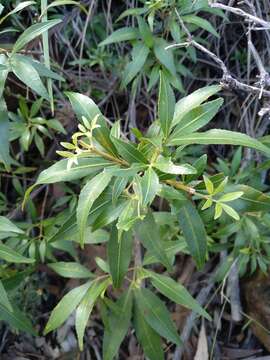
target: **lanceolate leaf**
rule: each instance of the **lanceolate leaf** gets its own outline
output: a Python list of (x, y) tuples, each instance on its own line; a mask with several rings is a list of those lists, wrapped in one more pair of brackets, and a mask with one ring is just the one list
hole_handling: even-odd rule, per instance
[(119, 42), (124, 41), (133, 40), (139, 37), (139, 31), (135, 28), (129, 27), (125, 27), (120, 29), (119, 29), (114, 32), (98, 45), (101, 46), (108, 45), (110, 44)]
[(193, 204), (189, 201), (181, 207), (180, 206), (179, 213), (179, 220), (180, 226), (183, 232), (184, 237), (187, 243), (188, 248), (190, 252), (197, 264), (198, 268), (202, 268), (205, 262), (207, 249), (207, 243), (206, 232), (202, 221), (196, 209)]
[[(15, 8), (0, 19), (0, 24), (8, 17), (11, 15), (12, 15), (20, 11), (26, 7), (31, 6), (29, 5), (35, 4), (35, 1), (22, 1), (24, 2), (20, 2)], [(1, 15), (1, 11), (0, 13)]]
[(74, 310), (83, 298), (87, 291), (91, 285), (91, 281), (73, 289), (64, 296), (54, 309), (51, 314), (48, 322), (45, 329), (44, 333), (46, 334), (51, 331), (62, 325)]
[(233, 207), (238, 211), (253, 212), (264, 211), (269, 212), (270, 210), (270, 196), (267, 195), (249, 186), (241, 184), (238, 185), (234, 186), (228, 188), (228, 190), (236, 191), (240, 191), (244, 193), (241, 197), (241, 198), (233, 202)]
[(17, 55), (13, 55), (11, 59), (11, 68), (14, 74), (25, 84), (40, 95), (42, 97), (48, 100), (50, 99), (47, 91), (41, 80), (39, 75), (36, 69), (27, 61), (25, 61), (25, 59), (21, 57), (17, 57)]
[(36, 182), (36, 185), (43, 184), (47, 184), (64, 181), (71, 181), (85, 177), (112, 164), (111, 162), (100, 157), (91, 157), (87, 158), (78, 159), (78, 165), (74, 163), (70, 169), (67, 165), (68, 160), (64, 159), (59, 161), (47, 169), (41, 172)]
[(107, 320), (107, 324), (105, 324), (105, 330), (103, 342), (103, 360), (112, 360), (114, 359), (123, 340), (127, 332), (130, 325), (132, 306), (133, 299), (132, 294), (129, 288), (120, 298), (115, 304), (116, 308), (118, 308), (117, 312), (109, 314)]
[(78, 338), (79, 343), (79, 347), (82, 352), (83, 348), (83, 338), (85, 330), (89, 317), (96, 302), (98, 298), (106, 289), (110, 282), (109, 278), (99, 282), (97, 281), (93, 281), (90, 287), (87, 292), (84, 296), (76, 311), (76, 316), (75, 325), (76, 331)]
[(146, 206), (149, 204), (151, 204), (154, 199), (160, 188), (158, 175), (156, 173), (152, 168), (153, 167), (149, 167), (145, 172), (143, 176), (139, 178), (139, 183), (141, 199), (142, 206)]
[[(9, 70), (8, 63), (8, 59), (6, 55), (2, 54), (0, 54), (0, 65), (5, 66), (6, 68), (1, 70), (0, 73), (0, 97), (2, 97), (6, 80)], [(2, 101), (4, 101), (3, 99)]]
[(79, 179), (87, 176), (99, 170), (101, 170), (113, 164), (111, 162), (100, 157), (90, 157), (78, 159), (78, 164), (73, 164), (71, 168), (68, 167), (68, 159), (61, 160), (56, 163), (47, 169), (41, 172), (35, 184), (28, 188), (25, 194), (24, 201), (23, 205), (27, 200), (31, 192), (35, 186), (42, 184), (49, 184), (64, 181), (71, 181)]
[(86, 96), (85, 95), (73, 92), (67, 92), (65, 93), (68, 97), (73, 109), (77, 116), (79, 121), (81, 121), (83, 116), (88, 120), (93, 120), (99, 114), (98, 123), (103, 126), (107, 126), (103, 116), (98, 107), (94, 102), (93, 100)]
[(0, 304), (10, 312), (13, 312), (13, 309), (8, 297), (7, 293), (2, 283), (2, 281), (0, 281)]
[(215, 129), (200, 133), (194, 133), (175, 137), (170, 140), (168, 144), (174, 146), (178, 145), (201, 144), (209, 145), (212, 144), (219, 144), (238, 145), (253, 148), (264, 153), (268, 156), (270, 156), (270, 149), (259, 141), (253, 138), (252, 138), (245, 134), (226, 130)]
[(136, 228), (139, 236), (140, 240), (147, 250), (152, 254), (163, 264), (169, 269), (171, 269), (171, 265), (168, 258), (164, 248), (163, 247), (158, 229), (153, 216), (150, 212), (143, 221), (139, 222)]
[(192, 166), (188, 164), (174, 165), (170, 158), (165, 158), (161, 156), (159, 156), (157, 160), (154, 164), (153, 166), (163, 172), (169, 174), (183, 175), (192, 174), (196, 174), (197, 170)]
[(145, 43), (139, 42), (134, 46), (132, 53), (132, 62), (128, 63), (123, 74), (123, 85), (126, 86), (128, 85), (141, 70), (145, 63), (149, 53), (149, 48), (144, 44)]
[(171, 319), (171, 315), (164, 304), (154, 293), (144, 287), (134, 291), (136, 302), (138, 307), (142, 313), (147, 323), (158, 333), (162, 336), (176, 344), (179, 345), (181, 344), (181, 340), (173, 323)]
[[(10, 158), (9, 149), (9, 121), (8, 114), (5, 102), (3, 98), (1, 98), (0, 101), (0, 162), (4, 163), (5, 166), (7, 170), (10, 170), (11, 156)], [(1, 70), (0, 72), (0, 95), (1, 93), (1, 81), (5, 82), (5, 79), (1, 79)]]
[(31, 58), (20, 54), (16, 54), (16, 58), (21, 60), (21, 61), (25, 63), (26, 62), (33, 66), (41, 77), (46, 77), (61, 81), (64, 81), (64, 78), (47, 68), (41, 63)]
[(57, 20), (52, 20), (40, 23), (35, 24), (26, 29), (20, 36), (15, 43), (13, 47), (12, 53), (18, 52), (20, 50), (28, 43), (40, 35), (44, 32), (49, 30), (51, 28), (60, 23), (63, 20), (55, 19)]
[(141, 16), (138, 16), (137, 19), (140, 33), (143, 40), (147, 47), (150, 48), (153, 46), (154, 41), (153, 36), (148, 24), (146, 22)]
[(77, 221), (79, 233), (80, 243), (82, 247), (85, 241), (87, 220), (90, 210), (94, 202), (101, 194), (108, 185), (111, 179), (111, 175), (107, 173), (103, 172), (90, 179), (82, 189), (79, 198), (77, 210)]
[(122, 158), (131, 163), (147, 163), (147, 159), (144, 156), (132, 143), (124, 142), (123, 140), (112, 137), (112, 140), (114, 144)]
[(108, 245), (108, 259), (110, 268), (110, 272), (112, 277), (114, 287), (119, 288), (122, 284), (123, 279), (128, 269), (132, 253), (132, 232), (118, 232), (115, 226), (111, 230), (111, 234), (110, 239)]
[(170, 131), (171, 123), (172, 123), (175, 104), (174, 92), (173, 91), (166, 77), (161, 70), (160, 75), (160, 85), (159, 90), (158, 109), (158, 113), (161, 126), (162, 129), (165, 137), (167, 137)]
[(171, 278), (166, 276), (155, 273), (151, 271), (145, 272), (151, 277), (151, 281), (154, 287), (158, 290), (165, 296), (171, 300), (176, 303), (184, 306), (195, 311), (202, 316), (203, 316), (209, 320), (211, 320), (211, 318), (208, 314), (200, 305), (189, 293), (185, 288), (185, 287)]
[(7, 218), (3, 216), (0, 216), (0, 234), (1, 232), (8, 233), (14, 233), (12, 234), (14, 237), (14, 234), (22, 234), (25, 232), (19, 228), (14, 224)]
[(181, 99), (176, 103), (173, 121), (171, 126), (177, 125), (185, 115), (193, 109), (199, 106), (211, 96), (215, 94), (222, 89), (220, 85), (211, 85), (213, 86), (208, 86), (197, 90), (182, 99)]
[(112, 202), (115, 204), (122, 193), (126, 187), (128, 183), (128, 178), (123, 177), (117, 177), (115, 180), (112, 190)]
[(23, 312), (13, 306), (13, 310), (11, 311), (7, 308), (1, 304), (0, 305), (0, 320), (6, 321), (9, 325), (16, 329), (26, 332), (34, 336), (37, 336), (37, 333), (33, 327), (29, 319), (25, 316)]
[(173, 57), (172, 52), (171, 50), (166, 50), (165, 48), (169, 45), (165, 40), (160, 38), (156, 38), (154, 42), (154, 52), (156, 57), (163, 66), (170, 72), (172, 76), (176, 77), (176, 70)]
[(8, 262), (17, 263), (31, 263), (35, 262), (35, 259), (27, 258), (22, 255), (11, 248), (3, 244), (0, 244), (0, 259), (2, 259)]
[(189, 23), (196, 25), (209, 32), (213, 34), (214, 36), (219, 37), (219, 35), (215, 29), (211, 24), (210, 22), (203, 18), (195, 15), (186, 15), (182, 17), (183, 21)]
[(111, 154), (116, 157), (118, 157), (117, 151), (114, 145), (111, 140), (110, 136), (110, 132), (108, 128), (103, 126), (97, 128), (95, 128), (93, 132), (93, 135), (96, 140), (101, 144), (103, 148), (109, 152)]
[(58, 274), (64, 277), (69, 278), (90, 278), (94, 276), (94, 274), (90, 272), (87, 268), (80, 264), (75, 262), (58, 262), (54, 263), (51, 263), (47, 265)]
[(151, 326), (147, 322), (143, 313), (136, 303), (135, 304), (134, 321), (134, 325), (136, 333), (136, 336), (143, 349), (145, 356), (151, 360), (164, 360), (164, 355), (161, 343), (161, 338)]
[(217, 113), (223, 102), (223, 99), (219, 98), (220, 99), (213, 100), (195, 108), (186, 114), (179, 122), (173, 133), (171, 134), (170, 138), (175, 138), (178, 136), (183, 136), (184, 134), (188, 134), (198, 130), (199, 129), (208, 124)]

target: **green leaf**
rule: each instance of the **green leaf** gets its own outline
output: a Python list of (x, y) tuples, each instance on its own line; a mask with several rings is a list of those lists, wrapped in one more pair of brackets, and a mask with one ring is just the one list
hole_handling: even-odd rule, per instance
[(112, 140), (117, 150), (121, 157), (130, 163), (147, 163), (147, 159), (144, 156), (132, 143), (128, 142), (124, 142), (123, 140), (112, 137)]
[(117, 201), (126, 187), (128, 183), (128, 178), (122, 177), (124, 178), (118, 177), (115, 180), (112, 190), (112, 203), (116, 204)]
[(190, 111), (179, 121), (177, 126), (171, 135), (168, 141), (179, 136), (183, 136), (184, 134), (188, 134), (198, 130), (209, 123), (217, 113), (223, 102), (223, 99), (219, 98), (218, 99), (208, 102), (195, 108)]
[(134, 291), (135, 295), (136, 302), (138, 307), (142, 313), (146, 321), (156, 332), (170, 341), (180, 346), (181, 342), (180, 336), (178, 334), (174, 324), (171, 319), (171, 315), (164, 304), (154, 293), (149, 290), (145, 288), (141, 288)]
[(211, 24), (210, 22), (203, 18), (195, 15), (186, 15), (181, 17), (184, 22), (190, 23), (196, 25), (201, 28), (211, 33), (215, 36), (219, 38), (219, 35), (215, 29)]
[(227, 190), (238, 191), (242, 191), (244, 194), (240, 197), (242, 198), (237, 199), (233, 204), (237, 211), (254, 212), (262, 211), (269, 212), (270, 210), (270, 196), (263, 193), (249, 186), (240, 184), (239, 185), (233, 186)]
[(225, 194), (218, 199), (219, 201), (224, 202), (229, 202), (237, 199), (241, 197), (244, 193), (240, 191), (236, 191), (238, 192), (232, 192)]
[(83, 116), (88, 120), (92, 120), (98, 115), (99, 115), (98, 119), (98, 123), (103, 126), (106, 126), (106, 123), (102, 114), (98, 107), (94, 102), (93, 100), (86, 96), (82, 94), (73, 92), (65, 92), (65, 94), (68, 97), (73, 109), (77, 116), (79, 121), (81, 121)]
[(100, 157), (90, 157), (86, 158), (78, 159), (78, 165), (73, 164), (71, 168), (68, 168), (67, 165), (68, 160), (64, 159), (59, 161), (47, 169), (41, 172), (35, 184), (47, 184), (59, 182), (64, 181), (71, 181), (85, 177), (108, 166), (112, 165), (111, 162)]
[(111, 154), (116, 157), (118, 157), (118, 154), (116, 149), (114, 145), (111, 140), (109, 128), (102, 126), (101, 127), (95, 128), (93, 131), (93, 135), (95, 139), (99, 142), (101, 146)]
[(174, 93), (166, 77), (163, 73), (164, 72), (160, 71), (160, 82), (158, 102), (158, 114), (162, 130), (166, 139), (169, 134), (173, 117), (175, 104), (175, 100)]
[(136, 231), (144, 247), (152, 254), (163, 264), (169, 269), (171, 269), (171, 265), (166, 253), (163, 247), (159, 231), (154, 219), (153, 215), (149, 212), (143, 221), (139, 222), (136, 228)]
[(221, 90), (221, 86), (219, 85), (211, 85), (213, 86), (209, 86), (201, 88), (195, 91), (189, 95), (181, 99), (176, 103), (173, 121), (171, 126), (173, 126), (177, 125), (186, 114), (203, 103), (205, 101), (211, 96), (215, 94)]
[(110, 273), (112, 277), (114, 287), (117, 288), (121, 287), (124, 277), (128, 269), (130, 263), (132, 252), (132, 232), (119, 232), (114, 225), (111, 230), (111, 234), (107, 249), (108, 251), (108, 260), (110, 269)]
[(149, 79), (147, 90), (149, 92), (158, 81), (159, 77), (160, 67), (159, 65), (155, 65), (152, 69), (150, 74)]
[(104, 170), (114, 176), (122, 178), (125, 178), (127, 181), (130, 177), (134, 177), (138, 172), (143, 171), (146, 167), (146, 165), (144, 164), (133, 163), (130, 167), (126, 168), (122, 168), (118, 166), (113, 166)]
[(79, 4), (81, 3), (79, 1), (69, 0), (57, 0), (53, 1), (46, 7), (45, 12), (47, 12), (47, 10), (53, 7), (55, 7), (67, 5), (73, 5), (77, 6), (82, 7), (83, 10), (83, 6)]
[(5, 289), (1, 280), (0, 281), (0, 304), (10, 312), (13, 312), (13, 309), (8, 297), (7, 293)]
[(16, 55), (13, 55), (10, 61), (11, 65), (11, 68), (14, 74), (25, 84), (40, 95), (42, 97), (48, 100), (50, 99), (47, 91), (41, 80), (39, 75), (35, 68), (27, 61), (23, 58)]
[(172, 76), (176, 77), (176, 70), (174, 60), (174, 58), (171, 50), (167, 50), (165, 49), (169, 44), (163, 39), (159, 38), (155, 38), (154, 47), (154, 53), (156, 57), (163, 66), (170, 72)]
[(30, 334), (34, 336), (35, 336), (39, 335), (37, 333), (33, 327), (30, 321), (25, 315), (25, 314), (18, 309), (13, 305), (13, 310), (11, 311), (7, 308), (0, 304), (0, 318), (1, 320), (6, 322), (11, 326), (16, 329), (23, 331)]
[[(35, 1), (25, 1), (21, 2), (12, 10), (0, 19), (0, 24), (8, 17), (11, 15), (12, 15), (22, 10), (27, 7), (36, 3)], [(1, 11), (0, 13), (1, 15)]]
[(108, 225), (117, 219), (121, 214), (122, 217), (124, 210), (125, 212), (126, 202), (124, 201), (120, 201), (119, 203), (115, 204), (111, 204), (111, 199), (110, 199), (103, 205), (103, 209), (97, 217), (93, 223), (92, 227), (93, 231), (95, 231), (107, 225)]
[(105, 329), (103, 341), (103, 360), (113, 360), (116, 355), (121, 344), (127, 332), (130, 325), (132, 308), (132, 293), (129, 289), (116, 301), (115, 306), (118, 310), (117, 312), (113, 312), (108, 315), (107, 324), (105, 324)]
[(137, 15), (141, 15), (147, 12), (148, 9), (146, 7), (144, 8), (131, 8), (126, 10), (122, 13), (121, 14), (117, 19), (116, 22), (117, 22), (124, 18), (124, 17)]
[(115, 31), (99, 44), (99, 46), (103, 46), (124, 41), (127, 41), (136, 39), (139, 37), (139, 33), (138, 29), (130, 27), (125, 27)]
[(207, 192), (210, 194), (212, 194), (214, 191), (214, 186), (212, 182), (207, 176), (203, 176), (203, 178)]
[[(3, 98), (1, 98), (0, 101), (0, 162), (3, 162), (5, 166), (8, 171), (10, 170), (11, 158), (9, 152), (9, 132), (10, 126), (8, 114), (6, 106), (6, 104)], [(1, 73), (4, 73), (0, 71), (0, 86), (1, 88), (1, 81), (4, 79), (1, 79)], [(1, 89), (0, 88), (0, 93), (1, 93)]]
[(61, 76), (47, 68), (41, 63), (31, 58), (20, 54), (16, 54), (16, 58), (21, 60), (23, 63), (27, 63), (34, 67), (35, 69), (41, 77), (45, 77), (60, 81), (65, 81), (65, 79)]
[(154, 199), (160, 188), (159, 180), (158, 176), (154, 170), (150, 166), (145, 172), (143, 176), (139, 178), (139, 189), (141, 201), (142, 206), (145, 207), (150, 204), (151, 204)]
[(62, 124), (56, 119), (49, 119), (51, 120), (47, 120), (47, 122), (46, 122), (49, 128), (50, 128), (58, 132), (66, 135), (67, 133)]
[(164, 275), (161, 275), (151, 271), (145, 270), (143, 271), (151, 277), (151, 282), (155, 288), (159, 291), (165, 296), (174, 302), (192, 310), (196, 312), (211, 321), (211, 317), (208, 314), (200, 305), (190, 294), (183, 285), (175, 281), (171, 278)]
[(192, 166), (188, 164), (175, 165), (171, 160), (170, 158), (164, 158), (163, 156), (159, 156), (157, 160), (153, 165), (156, 168), (165, 173), (170, 174), (182, 175), (191, 174), (196, 174), (197, 170)]
[[(186, 243), (183, 238), (181, 238), (175, 241), (169, 241), (167, 240), (162, 242), (162, 245), (169, 259), (171, 264), (173, 264), (175, 255), (181, 252), (186, 253), (188, 253)], [(144, 257), (143, 261), (143, 265), (150, 265), (154, 263), (158, 263), (159, 261), (156, 257), (148, 252), (147, 252)]]
[(14, 224), (7, 218), (3, 216), (0, 216), (0, 234), (1, 232), (8, 233), (15, 233), (11, 235), (15, 236), (13, 235), (15, 234), (24, 234), (24, 231), (19, 228)]
[(207, 199), (203, 206), (202, 206), (201, 210), (203, 210), (207, 209), (212, 206), (213, 202), (211, 199)]
[(81, 247), (85, 241), (86, 231), (87, 219), (91, 208), (95, 200), (98, 198), (108, 185), (111, 179), (111, 175), (107, 173), (103, 172), (90, 179), (82, 189), (79, 197), (77, 211), (77, 221), (80, 240)]
[(31, 26), (24, 31), (19, 37), (15, 43), (13, 47), (12, 54), (13, 54), (21, 50), (24, 46), (35, 38), (42, 34), (44, 32), (55, 26), (61, 22), (63, 20), (56, 19), (40, 23), (37, 23)]
[(225, 212), (231, 217), (236, 220), (240, 220), (239, 214), (231, 207), (225, 204), (221, 203), (220, 205)]
[(76, 313), (75, 326), (79, 344), (79, 347), (82, 352), (83, 348), (83, 338), (86, 326), (87, 326), (88, 320), (94, 306), (98, 298), (106, 289), (110, 282), (109, 278), (104, 280), (100, 282), (94, 281), (91, 285), (87, 292), (84, 296), (81, 302), (77, 308)]
[[(9, 72), (9, 68), (8, 59), (6, 55), (2, 54), (0, 54), (0, 65), (4, 66), (5, 68), (0, 71), (0, 98), (2, 98), (3, 93), (7, 76)], [(1, 101), (4, 105), (5, 104), (4, 99), (1, 99)], [(5, 106), (1, 105), (1, 106), (1, 110), (3, 108), (4, 110)]]
[(174, 138), (169, 141), (168, 145), (173, 146), (179, 145), (200, 144), (210, 145), (213, 144), (218, 144), (239, 145), (248, 147), (253, 148), (264, 153), (268, 156), (270, 156), (270, 149), (259, 141), (244, 134), (226, 130), (213, 129), (202, 133), (194, 133), (181, 136)]
[(207, 250), (207, 241), (206, 232), (202, 221), (196, 209), (192, 203), (189, 201), (183, 205), (179, 210), (179, 222), (185, 239), (187, 243), (188, 248), (192, 256), (195, 260), (198, 268), (202, 268), (205, 262)]
[(87, 268), (80, 264), (76, 262), (57, 262), (55, 263), (49, 263), (48, 266), (50, 268), (58, 274), (66, 278), (90, 278), (94, 276)]
[(137, 200), (132, 198), (126, 201), (125, 200), (124, 206), (121, 213), (120, 212), (119, 217), (116, 226), (119, 231), (125, 231), (123, 232), (129, 231), (134, 224), (137, 220), (137, 215), (135, 211), (137, 208)]
[(91, 285), (91, 281), (73, 289), (66, 294), (57, 305), (52, 312), (49, 319), (44, 331), (45, 335), (51, 331), (57, 328), (65, 322), (66, 320), (75, 309), (81, 301)]
[(140, 16), (137, 17), (137, 18), (140, 34), (144, 42), (148, 48), (151, 48), (153, 46), (154, 42), (153, 35), (148, 25), (144, 19)]
[(0, 259), (2, 259), (8, 262), (17, 263), (31, 263), (35, 262), (35, 259), (27, 258), (22, 255), (11, 248), (3, 244), (0, 244)]
[(164, 360), (164, 355), (160, 337), (148, 324), (145, 319), (145, 317), (141, 310), (135, 302), (134, 323), (136, 334), (137, 338), (144, 351), (144, 355), (151, 360)]
[(133, 60), (127, 64), (123, 74), (123, 85), (126, 86), (128, 85), (141, 70), (145, 63), (149, 53), (149, 49), (145, 44), (141, 42), (137, 42), (134, 47), (132, 51), (132, 56)]

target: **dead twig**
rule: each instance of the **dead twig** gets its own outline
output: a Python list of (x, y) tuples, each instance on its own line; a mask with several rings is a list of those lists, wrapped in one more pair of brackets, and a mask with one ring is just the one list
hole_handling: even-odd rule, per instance
[(256, 24), (260, 25), (265, 29), (270, 29), (270, 22), (264, 20), (254, 15), (250, 14), (239, 8), (234, 7), (226, 5), (219, 3), (213, 3), (209, 2), (209, 6), (213, 8), (217, 8), (233, 13), (237, 15), (245, 18), (250, 21), (251, 21)]

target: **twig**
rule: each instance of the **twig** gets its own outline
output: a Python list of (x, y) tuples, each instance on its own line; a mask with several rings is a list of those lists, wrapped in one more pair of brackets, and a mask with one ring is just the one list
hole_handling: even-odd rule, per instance
[(250, 14), (239, 8), (233, 7), (219, 3), (211, 3), (210, 1), (209, 6), (213, 8), (218, 8), (235, 14), (239, 16), (241, 16), (253, 22), (254, 23), (261, 25), (264, 29), (270, 29), (270, 23), (254, 15)]
[(240, 322), (242, 319), (242, 309), (240, 297), (239, 278), (238, 267), (237, 262), (234, 262), (232, 266), (228, 276), (227, 295), (230, 299), (231, 312), (232, 320), (236, 322)]
[(175, 10), (180, 24), (185, 32), (187, 36), (188, 41), (183, 43), (170, 45), (165, 50), (173, 48), (187, 46), (193, 46), (204, 53), (208, 55), (214, 62), (218, 64), (221, 69), (223, 73), (221, 84), (224, 88), (241, 90), (245, 92), (258, 94), (259, 96), (262, 95), (270, 97), (270, 91), (254, 86), (243, 83), (238, 80), (231, 75), (227, 67), (223, 61), (215, 54), (199, 43), (195, 40), (190, 32), (185, 25), (179, 14), (177, 10)]

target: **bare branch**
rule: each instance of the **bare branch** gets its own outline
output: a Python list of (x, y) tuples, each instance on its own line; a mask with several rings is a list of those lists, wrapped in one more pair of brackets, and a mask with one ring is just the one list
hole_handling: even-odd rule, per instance
[(182, 43), (178, 44), (174, 44), (165, 48), (167, 49), (186, 46), (193, 46), (202, 52), (208, 55), (214, 62), (218, 64), (221, 69), (223, 73), (221, 84), (224, 88), (232, 89), (241, 90), (245, 92), (257, 94), (260, 98), (263, 95), (270, 98), (270, 91), (266, 90), (262, 87), (261, 88), (243, 83), (232, 76), (224, 62), (218, 56), (196, 41), (184, 23), (179, 14), (177, 10), (175, 10), (180, 24), (187, 36), (187, 42)]
[(265, 29), (270, 29), (270, 23), (254, 15), (250, 14), (239, 8), (233, 7), (226, 5), (218, 3), (211, 3), (210, 1), (209, 5), (213, 8), (218, 8), (235, 14), (245, 18), (250, 21), (251, 21), (256, 24), (260, 25)]

